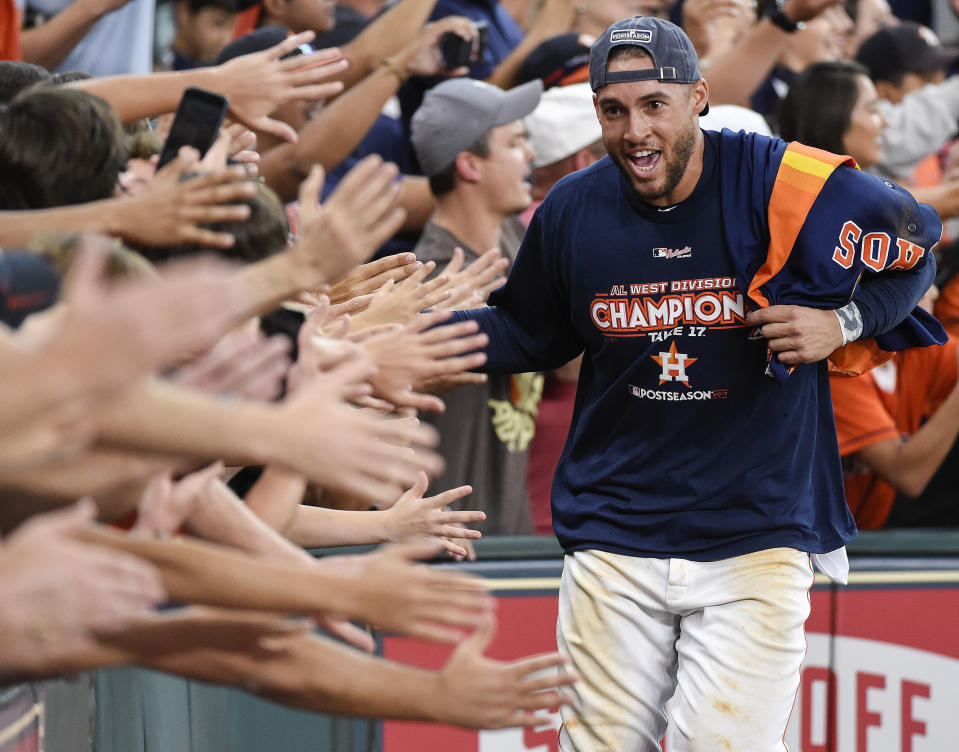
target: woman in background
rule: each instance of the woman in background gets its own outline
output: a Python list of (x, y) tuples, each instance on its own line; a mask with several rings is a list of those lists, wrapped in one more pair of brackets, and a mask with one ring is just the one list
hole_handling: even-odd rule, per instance
[(842, 61), (813, 63), (793, 81), (780, 109), (780, 126), (782, 138), (835, 153), (851, 155), (862, 169), (866, 169), (879, 163), (881, 133), (886, 123), (878, 108), (879, 97), (866, 69), (857, 63)]

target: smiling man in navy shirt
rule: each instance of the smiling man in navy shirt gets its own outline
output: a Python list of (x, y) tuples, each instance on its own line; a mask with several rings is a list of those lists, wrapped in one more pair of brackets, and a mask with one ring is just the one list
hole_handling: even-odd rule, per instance
[(851, 160), (754, 134), (700, 131), (697, 118), (708, 109), (708, 89), (689, 38), (669, 21), (638, 17), (612, 25), (591, 49), (590, 82), (609, 157), (557, 183), (535, 214), (506, 285), (490, 297), (490, 308), (457, 314), (478, 320), (490, 339), (487, 370), (508, 372), (553, 369), (584, 353), (572, 426), (553, 484), (554, 529), (567, 554), (560, 594), (558, 640), (580, 675), (577, 707), (565, 709), (559, 747), (565, 751), (655, 751), (666, 728), (665, 703), (675, 694), (670, 721), (669, 752), (730, 749), (780, 752), (804, 653), (812, 559), (839, 580), (847, 573), (844, 546), (856, 533), (844, 499), (825, 357), (849, 372), (875, 361), (883, 349), (935, 342), (942, 329), (911, 312), (935, 273), (930, 251), (942, 230), (937, 216), (899, 188), (858, 171)]

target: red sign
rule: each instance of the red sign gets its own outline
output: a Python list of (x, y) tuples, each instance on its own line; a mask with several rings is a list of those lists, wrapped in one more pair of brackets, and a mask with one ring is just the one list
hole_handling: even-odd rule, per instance
[[(812, 592), (812, 610), (807, 626), (808, 653), (803, 668), (801, 686), (785, 738), (790, 752), (942, 752), (959, 748), (955, 740), (959, 695), (959, 573), (854, 573), (851, 588), (816, 587)], [(418, 752), (443, 749), (459, 752), (557, 752), (558, 713), (550, 726), (535, 730), (513, 729), (477, 732), (442, 726), (388, 721), (383, 724), (383, 752)], [(499, 631), (487, 654), (505, 661), (555, 649), (556, 591), (550, 589), (540, 594), (510, 596), (508, 591), (501, 592), (498, 611)], [(428, 668), (440, 668), (451, 649), (402, 638), (385, 638), (385, 657)], [(857, 581), (868, 581), (868, 586), (857, 586)]]

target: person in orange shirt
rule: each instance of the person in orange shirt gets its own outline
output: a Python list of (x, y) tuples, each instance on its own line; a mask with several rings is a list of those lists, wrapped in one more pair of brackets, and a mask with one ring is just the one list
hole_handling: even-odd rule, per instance
[[(959, 219), (951, 219), (944, 223), (944, 236), (936, 250), (937, 270), (936, 284), (940, 287), (941, 294), (935, 303), (934, 314), (951, 336), (959, 338)], [(941, 152), (943, 176), (946, 181), (959, 179), (959, 139)]]
[(20, 13), (13, 0), (0, 0), (0, 60), (20, 60), (22, 56), (20, 44)]
[(942, 275), (943, 279), (942, 293), (935, 306), (934, 313), (951, 337), (959, 337), (959, 276), (956, 272), (955, 265), (959, 258), (959, 248), (954, 244), (950, 244), (937, 255), (937, 260), (942, 259), (940, 268), (948, 266), (948, 274)]
[[(959, 389), (957, 364), (959, 341), (951, 338), (945, 345), (905, 350), (871, 371), (854, 378), (831, 374), (830, 383), (840, 451), (843, 462), (847, 502), (859, 528), (959, 526), (959, 498), (955, 498), (959, 482)], [(937, 293), (934, 286), (922, 303), (930, 309)]]

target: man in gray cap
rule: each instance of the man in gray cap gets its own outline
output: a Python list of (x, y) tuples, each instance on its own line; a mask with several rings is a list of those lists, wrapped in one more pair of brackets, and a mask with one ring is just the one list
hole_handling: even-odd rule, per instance
[[(429, 90), (412, 120), (412, 143), (436, 201), (436, 209), (414, 250), (419, 260), (445, 266), (453, 257), (455, 248), (461, 248), (469, 264), (491, 249), (500, 249), (509, 260), (515, 257), (524, 229), (514, 216), (532, 203), (531, 162), (534, 156), (521, 119), (536, 109), (543, 87), (538, 80), (507, 91), (474, 79), (451, 79)], [(486, 522), (477, 525), (484, 533), (525, 534), (534, 532), (526, 488), (527, 446), (532, 437), (535, 413), (542, 387), (542, 376), (526, 374), (518, 376), (496, 375), (483, 384), (462, 386), (444, 397), (447, 411), (427, 418), (441, 434), (439, 450), (446, 460), (446, 471), (433, 482), (440, 488), (471, 484), (473, 508), (486, 512)]]
[(896, 325), (908, 316), (935, 274), (929, 251), (941, 232), (937, 216), (904, 191), (845, 164), (846, 159), (755, 134), (702, 131), (697, 120), (708, 108), (709, 91), (690, 41), (679, 27), (656, 18), (637, 17), (613, 24), (591, 48), (590, 85), (608, 157), (557, 182), (535, 212), (506, 285), (491, 294), (488, 308), (454, 314), (477, 321), (490, 338), (485, 369), (493, 373), (552, 369), (584, 353), (571, 428), (552, 486), (553, 527), (566, 553), (560, 590), (557, 638), (579, 676), (576, 704), (564, 710), (558, 747), (565, 752), (654, 752), (667, 728), (665, 705), (671, 697), (668, 750), (784, 752), (783, 735), (798, 686), (812, 574), (810, 559), (839, 580), (848, 569), (843, 546), (856, 532), (846, 504), (828, 387), (826, 356), (853, 372), (857, 339), (890, 331), (876, 342), (887, 350), (942, 340), (941, 326), (912, 317), (912, 340)]

